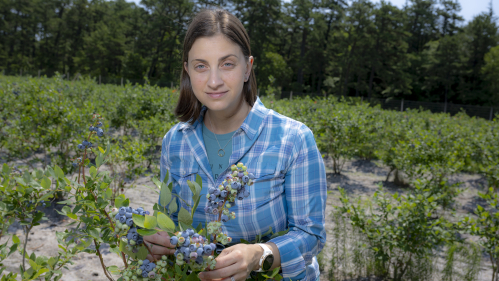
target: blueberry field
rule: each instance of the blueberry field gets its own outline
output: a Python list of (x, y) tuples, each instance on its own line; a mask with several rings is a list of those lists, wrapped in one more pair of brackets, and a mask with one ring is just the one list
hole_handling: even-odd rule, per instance
[[(0, 274), (3, 280), (198, 280), (195, 273), (214, 266), (217, 253), (232, 240), (222, 230), (222, 224), (236, 216), (229, 208), (250, 194), (253, 174), (242, 164), (232, 167), (233, 173), (221, 190), (202, 191), (202, 182), (195, 178), (188, 182), (194, 204), (177, 204), (170, 185), (159, 181), (159, 160), (162, 137), (176, 122), (173, 112), (178, 96), (177, 90), (145, 85), (99, 85), (96, 81), (83, 78), (77, 81), (68, 81), (59, 76), (50, 79), (0, 76), (0, 213)], [(499, 115), (492, 121), (469, 117), (463, 112), (453, 116), (417, 110), (387, 111), (359, 100), (335, 97), (275, 100), (271, 94), (260, 98), (267, 107), (304, 123), (314, 132), (318, 147), (324, 157), (328, 180), (328, 204), (326, 216), (327, 243), (318, 258), (322, 280), (499, 280)], [(141, 237), (167, 230), (177, 248), (176, 254), (149, 262), (145, 258), (150, 251)], [(205, 212), (219, 214), (218, 219), (203, 225), (192, 225), (192, 216), (201, 196), (208, 195), (211, 206)], [(276, 270), (250, 276), (254, 280), (285, 280)], [(179, 224), (172, 223), (171, 214), (179, 213)], [(270, 236), (283, 235), (269, 230)]]

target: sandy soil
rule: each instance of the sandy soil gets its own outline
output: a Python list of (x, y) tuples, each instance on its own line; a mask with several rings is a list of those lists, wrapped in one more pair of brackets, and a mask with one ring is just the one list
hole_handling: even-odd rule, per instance
[[(328, 188), (331, 192), (328, 196), (326, 211), (327, 217), (326, 225), (329, 234), (332, 227), (330, 216), (334, 205), (339, 205), (338, 194), (338, 186), (344, 188), (351, 197), (361, 196), (366, 199), (373, 194), (377, 188), (377, 183), (384, 181), (388, 172), (387, 168), (378, 166), (376, 162), (370, 161), (356, 160), (346, 162), (342, 175), (334, 175), (330, 169), (331, 163), (326, 160)], [(62, 209), (61, 204), (45, 209), (48, 220), (33, 229), (30, 235), (27, 248), (30, 254), (32, 250), (37, 255), (55, 256), (58, 250), (55, 231), (64, 231), (72, 220), (58, 214), (53, 208)], [(98, 256), (81, 253), (73, 259), (74, 264), (63, 270), (65, 276), (61, 279), (65, 281), (74, 280), (107, 280), (103, 273)], [(480, 175), (460, 174), (451, 177), (452, 182), (463, 181), (463, 188), (469, 188), (458, 197), (459, 213), (464, 214), (472, 212), (477, 203), (483, 203), (476, 194), (477, 190), (482, 190), (486, 182)], [(157, 201), (158, 195), (148, 187), (155, 187), (150, 177), (143, 177), (137, 180), (135, 188), (125, 190), (125, 194), (130, 200), (132, 206), (142, 206), (147, 210), (152, 211), (152, 206)], [(21, 254), (15, 253), (5, 261), (6, 271), (18, 272), (18, 267), (22, 259)], [(113, 265), (122, 266), (122, 262), (119, 257), (104, 247), (102, 251), (107, 266)], [(484, 256), (482, 265), (483, 269), (479, 280), (490, 280), (492, 272), (490, 264)], [(389, 182), (384, 185), (389, 191), (403, 193), (408, 189)], [(22, 239), (22, 231), (19, 225), (15, 224), (8, 230), (12, 234), (17, 234)], [(2, 239), (2, 243), (6, 240)]]

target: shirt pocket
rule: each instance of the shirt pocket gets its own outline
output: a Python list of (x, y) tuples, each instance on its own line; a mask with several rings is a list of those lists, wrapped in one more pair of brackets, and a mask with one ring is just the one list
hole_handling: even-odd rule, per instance
[(196, 161), (182, 160), (181, 161), (175, 162), (170, 166), (170, 172), (172, 180), (174, 183), (173, 187), (177, 192), (180, 197), (187, 201), (191, 204), (192, 198), (192, 193), (189, 188), (187, 184), (187, 180), (195, 181), (196, 175), (199, 171), (199, 165)]
[(284, 191), (284, 176), (281, 172), (280, 163), (278, 157), (266, 157), (265, 159), (259, 162), (256, 162), (253, 169), (253, 173), (255, 177), (253, 185), (249, 188), (255, 193), (255, 197), (256, 205), (259, 206), (266, 204), (280, 196), (281, 196)]

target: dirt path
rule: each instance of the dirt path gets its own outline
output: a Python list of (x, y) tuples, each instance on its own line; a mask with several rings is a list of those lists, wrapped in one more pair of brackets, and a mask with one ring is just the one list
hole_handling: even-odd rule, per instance
[[(328, 188), (331, 192), (328, 196), (326, 211), (327, 218), (326, 223), (328, 234), (330, 234), (332, 227), (330, 215), (333, 209), (333, 205), (339, 205), (338, 194), (338, 186), (344, 188), (349, 195), (353, 197), (361, 196), (366, 199), (374, 193), (379, 182), (384, 181), (388, 172), (388, 168), (378, 167), (375, 162), (369, 161), (355, 160), (357, 161), (348, 161), (345, 165), (342, 175), (333, 175), (330, 169), (331, 164), (326, 160)], [(28, 242), (28, 251), (33, 251), (37, 255), (55, 256), (59, 249), (55, 235), (55, 231), (64, 231), (72, 220), (60, 215), (52, 207), (45, 210), (48, 220), (33, 229)], [(97, 256), (84, 253), (81, 253), (73, 260), (74, 264), (63, 270), (64, 274), (61, 280), (65, 281), (82, 280), (107, 280), (103, 273), (99, 260)], [(452, 182), (460, 181), (464, 182), (463, 188), (468, 187), (468, 191), (462, 192), (457, 201), (460, 206), (458, 213), (463, 214), (472, 212), (478, 202), (482, 202), (476, 195), (477, 190), (482, 190), (486, 182), (480, 175), (459, 174), (450, 178)], [(137, 188), (127, 189), (125, 194), (130, 200), (132, 206), (143, 206), (145, 210), (152, 211), (152, 206), (158, 199), (158, 195), (148, 187), (154, 187), (150, 177), (142, 177), (136, 182)], [(5, 261), (6, 271), (18, 272), (18, 267), (22, 259), (21, 254), (15, 253)], [(107, 266), (113, 265), (122, 266), (122, 260), (116, 255), (104, 247), (102, 251)], [(490, 263), (484, 257), (482, 265), (483, 269), (479, 281), (491, 280), (491, 270)], [(407, 189), (391, 183), (384, 185), (391, 192), (404, 193)], [(8, 230), (11, 234), (15, 233), (22, 239), (22, 231), (17, 223)], [(63, 206), (57, 205), (59, 211)]]

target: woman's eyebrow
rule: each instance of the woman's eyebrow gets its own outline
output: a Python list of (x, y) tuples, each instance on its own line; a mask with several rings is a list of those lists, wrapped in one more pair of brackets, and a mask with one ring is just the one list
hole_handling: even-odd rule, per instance
[[(228, 55), (222, 57), (218, 60), (219, 62), (231, 56), (236, 56), (234, 57), (238, 58), (236, 55), (232, 54), (228, 54)], [(205, 63), (209, 63), (205, 60), (201, 59), (193, 59), (192, 61), (191, 59), (191, 64), (194, 61), (200, 61)]]

